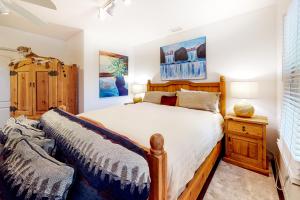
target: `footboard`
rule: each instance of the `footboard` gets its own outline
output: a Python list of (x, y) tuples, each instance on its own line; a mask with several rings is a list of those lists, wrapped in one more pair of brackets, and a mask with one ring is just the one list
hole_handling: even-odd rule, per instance
[[(147, 159), (149, 166), (150, 175), (151, 181), (150, 191), (150, 195), (149, 199), (152, 200), (166, 200), (167, 198), (167, 154), (164, 149), (164, 139), (162, 135), (160, 134), (155, 134), (151, 136), (150, 140), (150, 144), (151, 148), (150, 149), (137, 144), (139, 146), (145, 151), (147, 155)], [(84, 117), (80, 117), (80, 118), (100, 127), (104, 127), (103, 126), (102, 124), (98, 122)], [(64, 107), (60, 107), (61, 110)]]
[[(150, 149), (137, 144), (139, 146), (145, 151), (147, 155), (147, 159), (149, 166), (150, 175), (151, 181), (150, 191), (150, 195), (149, 199), (152, 200), (166, 200), (167, 198), (167, 154), (164, 149), (164, 139), (162, 135), (160, 134), (155, 134), (151, 136), (150, 140), (150, 144), (151, 148)], [(102, 124), (98, 122), (84, 117), (80, 117), (80, 118), (89, 122), (97, 126), (103, 127), (103, 125)], [(59, 108), (62, 109), (62, 107)]]
[[(158, 134), (153, 134), (150, 140), (151, 149), (148, 154), (148, 160), (150, 172), (151, 180), (150, 196), (150, 200), (166, 200), (168, 192), (167, 179), (167, 154), (164, 150), (164, 140), (162, 135)], [(182, 193), (178, 198), (180, 200), (196, 200), (202, 189), (209, 175), (221, 154), (222, 148), (222, 143), (220, 140), (217, 144), (212, 151), (198, 169), (195, 174), (192, 180), (187, 184), (185, 189)]]
[(150, 200), (166, 200), (167, 198), (167, 154), (164, 150), (164, 139), (162, 135), (160, 134), (153, 134), (150, 140), (151, 149), (148, 153), (148, 161), (150, 173), (151, 180), (150, 195)]

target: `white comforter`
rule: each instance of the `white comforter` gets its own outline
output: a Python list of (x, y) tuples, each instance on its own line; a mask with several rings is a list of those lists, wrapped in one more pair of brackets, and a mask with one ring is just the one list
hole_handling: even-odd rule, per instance
[(165, 149), (168, 155), (168, 199), (176, 199), (182, 192), (185, 188), (186, 184), (191, 180), (195, 172), (217, 143), (223, 136), (222, 131), (223, 117), (219, 114), (215, 114), (211, 112), (184, 108), (160, 105), (149, 103), (140, 103), (136, 104), (131, 104), (124, 106), (118, 106), (80, 114), (82, 116), (101, 122), (105, 127), (124, 135), (146, 147), (150, 147), (149, 140), (152, 134), (156, 133), (160, 133), (164, 136), (165, 142)]

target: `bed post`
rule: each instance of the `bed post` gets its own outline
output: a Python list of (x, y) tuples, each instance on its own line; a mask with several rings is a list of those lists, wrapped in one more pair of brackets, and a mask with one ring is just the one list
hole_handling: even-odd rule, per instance
[(220, 76), (220, 84), (221, 100), (220, 98), (221, 107), (220, 105), (221, 110), (220, 110), (223, 117), (225, 117), (226, 113), (226, 85), (225, 78), (224, 76)]
[(164, 139), (162, 135), (160, 134), (155, 134), (151, 136), (150, 143), (151, 147), (150, 151), (148, 155), (148, 159), (150, 174), (151, 179), (150, 196), (150, 200), (166, 200), (167, 198), (167, 154), (164, 150)]

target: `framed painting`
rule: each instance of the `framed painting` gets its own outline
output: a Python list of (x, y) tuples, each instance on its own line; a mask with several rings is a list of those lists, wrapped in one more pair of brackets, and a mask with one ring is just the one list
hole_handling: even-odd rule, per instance
[(128, 75), (128, 56), (121, 55), (109, 52), (101, 51), (99, 53), (99, 97), (102, 98), (113, 97), (124, 96), (128, 96), (128, 81), (127, 83)]
[(206, 79), (207, 75), (206, 68), (206, 37), (202, 37), (166, 46), (160, 48), (160, 74), (162, 80), (195, 80)]

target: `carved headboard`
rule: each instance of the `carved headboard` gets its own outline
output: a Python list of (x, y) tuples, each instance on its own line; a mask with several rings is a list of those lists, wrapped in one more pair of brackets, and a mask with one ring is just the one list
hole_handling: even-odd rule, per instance
[(147, 84), (147, 91), (162, 91), (173, 92), (178, 91), (182, 88), (184, 89), (200, 91), (215, 92), (219, 92), (221, 93), (220, 98), (220, 111), (223, 116), (224, 117), (226, 113), (226, 87), (225, 78), (224, 76), (220, 76), (220, 82), (211, 82), (203, 83), (205, 82), (197, 83), (189, 81), (170, 81), (166, 83), (153, 83), (149, 80)]

